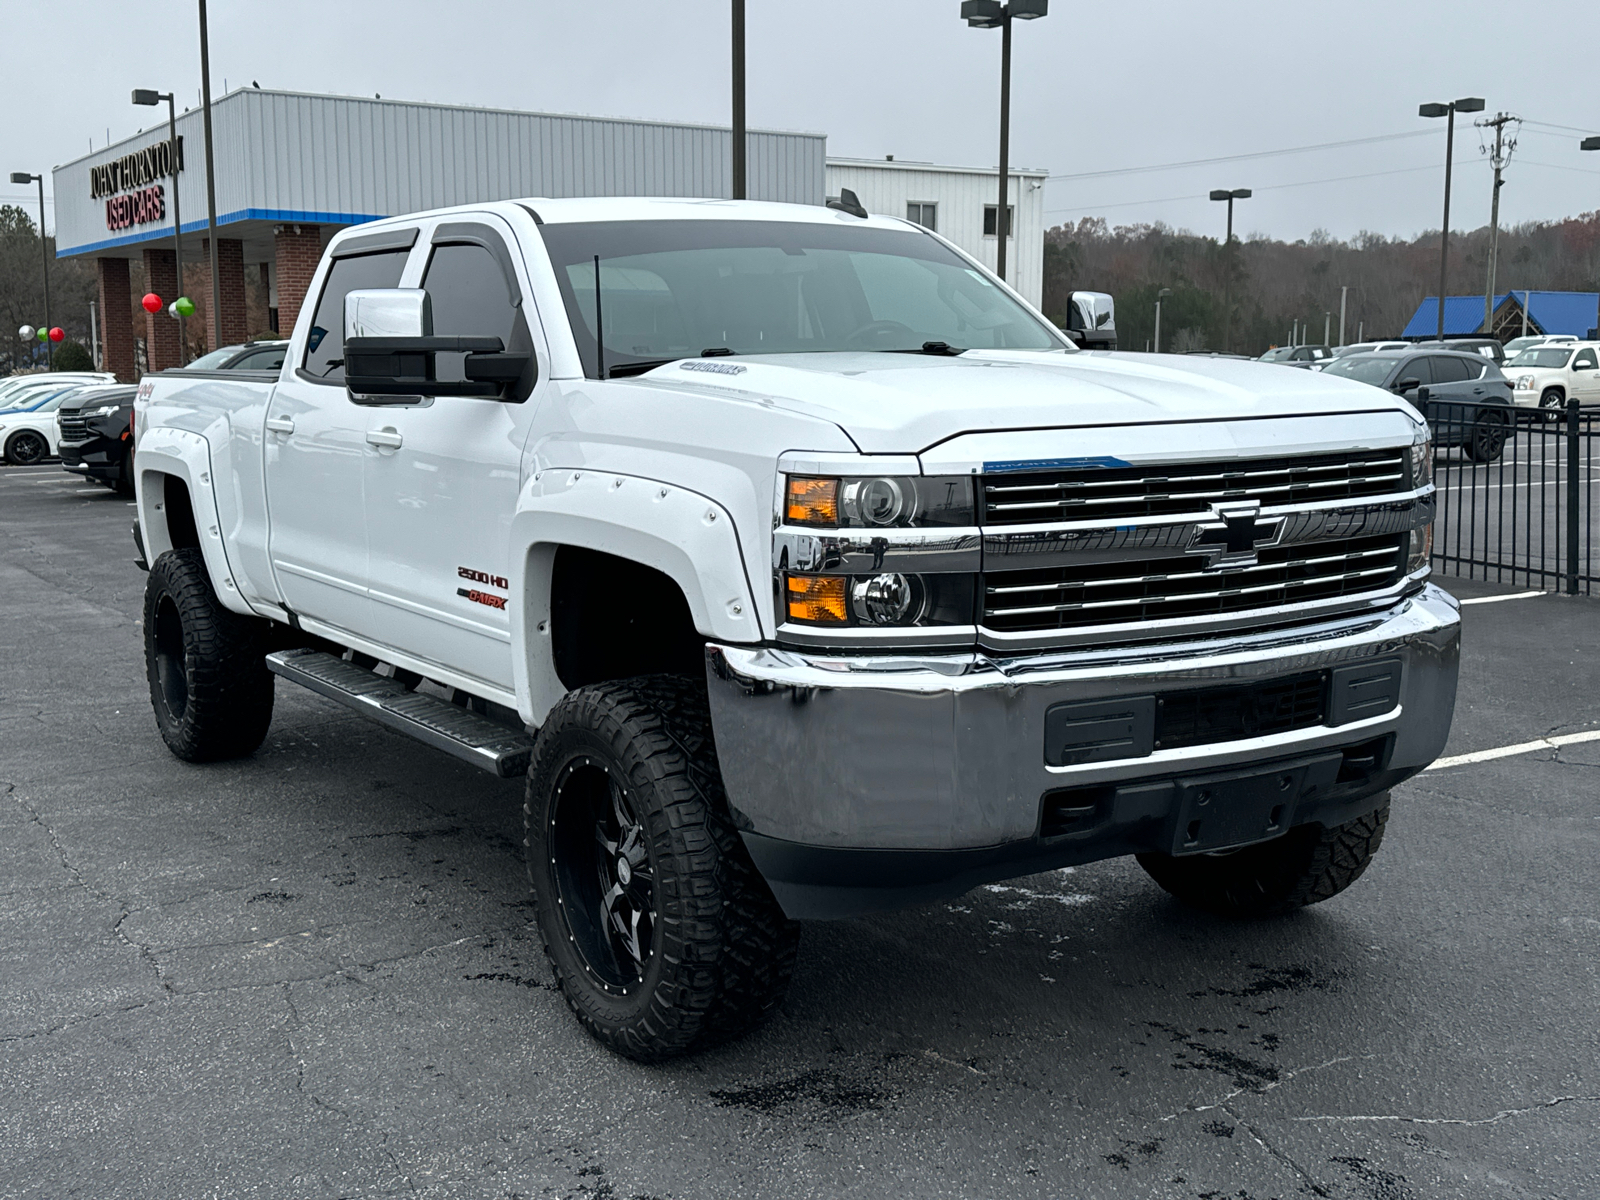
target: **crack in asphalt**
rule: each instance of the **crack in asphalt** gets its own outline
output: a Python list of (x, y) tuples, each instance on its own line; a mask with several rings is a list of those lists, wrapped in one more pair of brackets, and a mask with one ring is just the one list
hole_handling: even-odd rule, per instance
[(1248, 1135), (1257, 1145), (1296, 1174), (1313, 1195), (1320, 1197), (1331, 1197), (1332, 1193), (1317, 1182), (1306, 1169), (1299, 1164), (1292, 1156), (1268, 1142), (1257, 1126), (1247, 1121), (1227, 1107), (1221, 1107)]
[(1347, 1062), (1377, 1059), (1376, 1054), (1338, 1056), (1321, 1063), (1311, 1064), (1280, 1073), (1277, 1079), (1259, 1086), (1239, 1086), (1219, 1099), (1210, 1103), (1189, 1106), (1160, 1118), (1163, 1123), (1186, 1115), (1226, 1108), (1231, 1101), (1242, 1095), (1263, 1095), (1285, 1085), (1300, 1075), (1329, 1068)]
[(1330, 1114), (1295, 1117), (1298, 1122), (1355, 1123), (1376, 1123), (1387, 1122), (1429, 1125), (1479, 1126), (1494, 1124), (1507, 1119), (1549, 1109), (1563, 1104), (1600, 1102), (1600, 1095), (1573, 1095), (1556, 1097), (1546, 1101), (1525, 1107), (1501, 1110), (1492, 1116), (1481, 1118), (1424, 1117), (1398, 1115), (1344, 1115)]

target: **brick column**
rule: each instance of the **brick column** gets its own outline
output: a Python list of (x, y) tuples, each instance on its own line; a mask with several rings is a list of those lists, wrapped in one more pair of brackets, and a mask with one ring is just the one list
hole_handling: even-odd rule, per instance
[[(248, 328), (244, 274), (243, 244), (241, 240), (221, 238), (217, 242), (219, 279), (216, 283), (220, 299), (221, 339), (213, 323), (213, 311), (209, 301), (206, 310), (208, 348), (214, 350), (221, 346), (243, 343), (248, 335)], [(202, 239), (202, 261), (209, 263), (209, 239)]]
[[(152, 372), (181, 366), (180, 339), (180, 324), (164, 306), (155, 313), (146, 313), (145, 324), (147, 368)], [(165, 249), (145, 249), (143, 253), (148, 290), (161, 297), (164, 305), (169, 305), (179, 297), (174, 251)]]
[(135, 360), (129, 261), (123, 258), (99, 257), (97, 261), (99, 316), (103, 352), (101, 370), (113, 373), (119, 382), (130, 383), (135, 381)]
[(275, 260), (273, 272), (277, 293), (278, 327), (281, 336), (286, 338), (291, 335), (321, 257), (320, 229), (313, 225), (283, 225), (275, 230)]

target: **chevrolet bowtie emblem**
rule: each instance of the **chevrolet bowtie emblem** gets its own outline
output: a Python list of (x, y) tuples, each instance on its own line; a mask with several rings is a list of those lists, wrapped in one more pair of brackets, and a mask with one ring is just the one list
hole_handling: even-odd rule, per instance
[(1214, 520), (1199, 523), (1187, 549), (1188, 553), (1208, 555), (1203, 568), (1208, 571), (1252, 566), (1258, 563), (1258, 550), (1275, 542), (1282, 530), (1283, 518), (1275, 518), (1264, 521), (1258, 519), (1260, 505), (1258, 501), (1211, 504)]

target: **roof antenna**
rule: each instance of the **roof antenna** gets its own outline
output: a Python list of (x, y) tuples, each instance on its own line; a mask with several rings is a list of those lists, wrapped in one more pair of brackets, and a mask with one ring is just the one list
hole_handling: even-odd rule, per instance
[(856, 194), (851, 189), (841, 188), (840, 196), (836, 199), (828, 200), (825, 205), (829, 208), (839, 210), (864, 219), (870, 215), (860, 203)]
[(597, 352), (597, 378), (605, 380), (605, 355), (603, 341), (603, 320), (601, 296), (600, 269), (600, 256), (594, 255), (595, 283), (596, 334)]

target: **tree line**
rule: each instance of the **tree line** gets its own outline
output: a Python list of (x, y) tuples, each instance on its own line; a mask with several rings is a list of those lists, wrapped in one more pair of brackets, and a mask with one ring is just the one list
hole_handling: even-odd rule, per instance
[[(1438, 292), (1440, 231), (1429, 231), (1409, 240), (1364, 231), (1349, 241), (1336, 240), (1320, 230), (1305, 239), (1287, 242), (1255, 233), (1232, 246), (1232, 351), (1253, 356), (1288, 342), (1294, 322), (1309, 328), (1306, 340), (1321, 344), (1326, 321), (1330, 340), (1337, 343), (1341, 287), (1347, 287), (1346, 341), (1397, 337), (1424, 297)], [(1044, 313), (1063, 325), (1072, 290), (1106, 291), (1115, 297), (1119, 347), (1142, 352), (1153, 338), (1155, 296), (1161, 288), (1171, 288), (1162, 310), (1162, 349), (1176, 352), (1223, 349), (1228, 252), (1221, 241), (1157, 223), (1114, 226), (1097, 217), (1050, 229), (1045, 235), (1043, 299)], [(1496, 276), (1496, 294), (1512, 290), (1600, 291), (1600, 210), (1559, 221), (1527, 223), (1500, 231)], [(1483, 294), (1487, 277), (1489, 230), (1485, 227), (1466, 233), (1452, 231), (1449, 252), (1449, 295)]]

